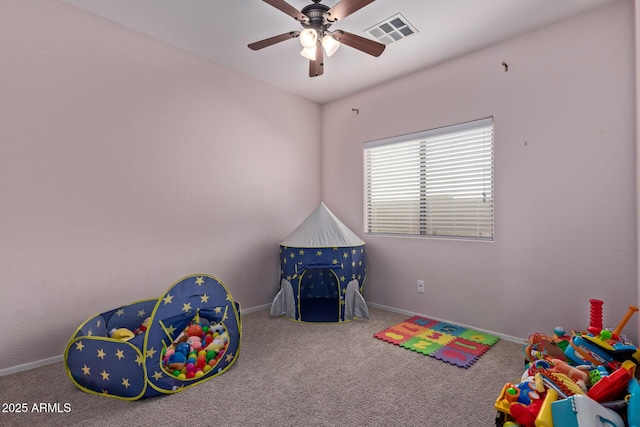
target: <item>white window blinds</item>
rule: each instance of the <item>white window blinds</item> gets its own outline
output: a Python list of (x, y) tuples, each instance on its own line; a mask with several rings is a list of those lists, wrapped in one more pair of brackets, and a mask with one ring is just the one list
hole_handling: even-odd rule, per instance
[(382, 140), (364, 143), (364, 170), (365, 234), (377, 234), (431, 236), (493, 240), (493, 118), (480, 120)]

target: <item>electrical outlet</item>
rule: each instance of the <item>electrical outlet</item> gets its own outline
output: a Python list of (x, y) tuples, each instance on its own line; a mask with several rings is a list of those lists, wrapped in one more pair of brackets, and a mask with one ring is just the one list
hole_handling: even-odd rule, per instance
[(417, 291), (420, 293), (424, 293), (425, 291), (425, 282), (422, 280), (418, 280), (417, 283)]

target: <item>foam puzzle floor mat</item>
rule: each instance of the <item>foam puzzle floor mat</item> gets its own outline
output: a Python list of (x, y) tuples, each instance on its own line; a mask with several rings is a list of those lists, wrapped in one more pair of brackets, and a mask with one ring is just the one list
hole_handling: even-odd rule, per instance
[(418, 316), (414, 316), (402, 322), (376, 333), (374, 337), (384, 341), (440, 360), (462, 368), (467, 368), (474, 364), (493, 345), (499, 341), (499, 337), (475, 330), (439, 321)]

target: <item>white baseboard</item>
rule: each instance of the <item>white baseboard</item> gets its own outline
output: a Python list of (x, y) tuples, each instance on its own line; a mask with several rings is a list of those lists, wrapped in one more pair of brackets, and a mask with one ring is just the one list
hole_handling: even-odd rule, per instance
[[(409, 316), (421, 316), (430, 318), (435, 320), (473, 329), (500, 337), (502, 339), (520, 344), (528, 343), (527, 339), (520, 338), (482, 329), (469, 325), (462, 324), (450, 321), (446, 319), (442, 319), (420, 313), (416, 313), (384, 305), (368, 302), (367, 305), (384, 310), (408, 315)], [(49, 358), (23, 364), (7, 368), (0, 369), (0, 377), (20, 372), (55, 363), (63, 360), (63, 356), (60, 355)], [(241, 314), (247, 314), (269, 308), (272, 305), (269, 303), (247, 309), (241, 309)]]
[(8, 368), (0, 369), (0, 377), (28, 370), (47, 365), (51, 364), (56, 363), (63, 360), (63, 356), (60, 355), (49, 358), (27, 363)]
[[(55, 363), (63, 360), (63, 355), (60, 355), (49, 358), (40, 360), (19, 365), (7, 368), (0, 369), (0, 377), (20, 372)], [(247, 309), (241, 309), (241, 314), (247, 314), (253, 312), (262, 310), (270, 307), (271, 303), (258, 306)]]
[(247, 314), (258, 311), (268, 308), (270, 308), (272, 304), (270, 303), (266, 304), (265, 304), (247, 309), (241, 309), (241, 313), (243, 314)]
[(519, 344), (524, 344), (528, 342), (528, 339), (502, 334), (497, 332), (484, 329), (478, 328), (472, 325), (467, 325), (451, 321), (420, 313), (416, 313), (379, 304), (367, 302), (367, 305), (373, 307), (410, 316), (420, 316), (447, 323), (483, 332), (500, 337), (502, 339)]

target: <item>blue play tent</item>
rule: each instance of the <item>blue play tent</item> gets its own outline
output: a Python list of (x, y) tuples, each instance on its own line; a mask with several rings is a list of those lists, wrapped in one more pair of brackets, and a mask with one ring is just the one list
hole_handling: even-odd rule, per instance
[[(97, 314), (86, 320), (74, 333), (65, 350), (64, 357), (67, 373), (73, 384), (85, 392), (126, 400), (133, 400), (178, 392), (223, 373), (234, 364), (239, 354), (241, 331), (240, 307), (233, 299), (225, 285), (217, 278), (207, 275), (190, 275), (176, 282), (159, 298), (135, 302), (104, 313)], [(163, 353), (174, 341), (178, 340), (183, 330), (194, 321), (217, 331), (218, 335), (225, 337), (210, 364), (210, 368), (202, 376), (182, 379), (175, 376), (163, 366)], [(137, 329), (145, 322), (145, 330), (128, 339), (114, 338), (113, 332), (120, 330), (132, 331)]]
[(366, 275), (364, 242), (335, 216), (323, 202), (286, 238), (280, 244), (280, 289), (273, 301), (271, 308), (271, 316), (283, 315), (294, 320), (305, 322), (340, 322), (358, 318), (369, 318), (368, 309), (362, 293)]

